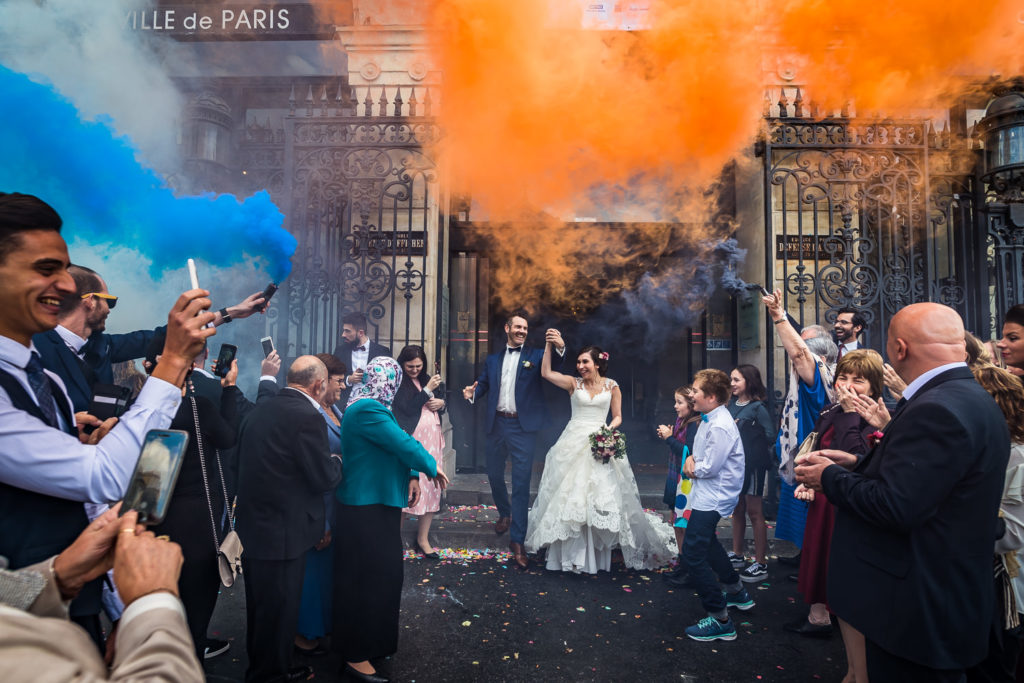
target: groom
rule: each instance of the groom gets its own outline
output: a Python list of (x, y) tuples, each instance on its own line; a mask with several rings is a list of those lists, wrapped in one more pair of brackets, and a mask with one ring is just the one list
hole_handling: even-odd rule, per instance
[[(472, 403), (478, 397), (487, 395), (486, 431), (487, 471), (492, 493), (499, 515), (494, 531), (500, 535), (510, 530), (510, 548), (518, 565), (525, 570), (529, 564), (523, 544), (526, 534), (533, 457), (537, 434), (547, 419), (540, 372), (543, 349), (524, 347), (528, 331), (528, 323), (523, 313), (514, 313), (508, 319), (504, 327), (508, 343), (503, 349), (486, 357), (484, 370), (474, 384), (463, 389), (464, 398)], [(558, 354), (564, 359), (565, 347), (559, 332), (550, 329), (549, 334)], [(511, 504), (504, 477), (507, 456), (512, 458), (512, 487)]]

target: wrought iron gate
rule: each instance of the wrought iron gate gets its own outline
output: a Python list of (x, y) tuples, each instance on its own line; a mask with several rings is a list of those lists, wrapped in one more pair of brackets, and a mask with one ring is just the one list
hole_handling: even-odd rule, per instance
[[(862, 311), (867, 323), (863, 341), (881, 351), (889, 319), (904, 305), (922, 301), (942, 302), (960, 311), (968, 326), (988, 337), (990, 317), (986, 232), (975, 220), (975, 207), (983, 201), (973, 171), (976, 153), (969, 148), (966, 135), (952, 133), (948, 124), (936, 131), (927, 120), (887, 120), (866, 122), (842, 116), (817, 120), (809, 118), (798, 90), (782, 89), (776, 104), (766, 113), (764, 195), (765, 201), (766, 273), (773, 275), (775, 285), (783, 291), (787, 310), (802, 324), (832, 324), (839, 309), (849, 306)], [(774, 353), (768, 353), (768, 381), (776, 380)], [(767, 349), (775, 348), (774, 330), (766, 329)]]
[[(258, 166), (261, 158), (281, 165), (277, 199), (298, 242), (291, 275), (283, 285), (279, 316), (271, 322), (273, 336), (289, 356), (332, 351), (340, 339), (341, 319), (349, 311), (363, 311), (369, 322), (368, 335), (396, 351), (407, 343), (423, 344), (435, 332), (438, 309), (436, 280), (443, 265), (444, 239), (438, 228), (439, 209), (437, 168), (422, 148), (438, 136), (428, 92), (405, 88), (338, 88), (336, 95), (309, 86), (304, 104), (297, 103), (293, 87), (279, 140), (262, 146), (254, 139), (246, 146), (250, 166)], [(270, 153), (279, 149), (279, 159)]]

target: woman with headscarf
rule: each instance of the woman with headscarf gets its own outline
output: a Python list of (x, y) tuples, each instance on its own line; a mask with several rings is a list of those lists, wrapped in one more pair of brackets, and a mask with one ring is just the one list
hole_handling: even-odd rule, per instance
[(334, 646), (343, 656), (342, 674), (353, 680), (378, 683), (388, 679), (379, 674), (371, 661), (391, 655), (397, 650), (399, 609), (403, 576), (403, 552), (400, 532), (401, 508), (415, 505), (419, 496), (419, 472), (425, 473), (443, 490), (449, 481), (437, 468), (435, 459), (418, 441), (401, 429), (390, 408), (402, 377), (401, 368), (393, 358), (375, 357), (366, 367), (362, 382), (353, 388), (341, 423), (341, 447), (345, 460), (344, 476), (337, 492), (338, 504), (335, 527), (335, 613)]

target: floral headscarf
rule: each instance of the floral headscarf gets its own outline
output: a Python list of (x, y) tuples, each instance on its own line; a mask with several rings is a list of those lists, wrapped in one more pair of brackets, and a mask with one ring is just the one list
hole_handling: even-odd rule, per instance
[(374, 399), (389, 409), (402, 379), (402, 370), (396, 360), (386, 356), (380, 356), (371, 360), (364, 370), (363, 381), (352, 389), (347, 405), (351, 405), (356, 401), (362, 399)]

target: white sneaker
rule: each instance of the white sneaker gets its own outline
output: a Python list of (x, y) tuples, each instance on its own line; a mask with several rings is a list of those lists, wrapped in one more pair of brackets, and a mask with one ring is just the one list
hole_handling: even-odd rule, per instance
[(768, 574), (768, 569), (766, 565), (755, 561), (740, 573), (740, 581), (753, 583), (762, 581)]

